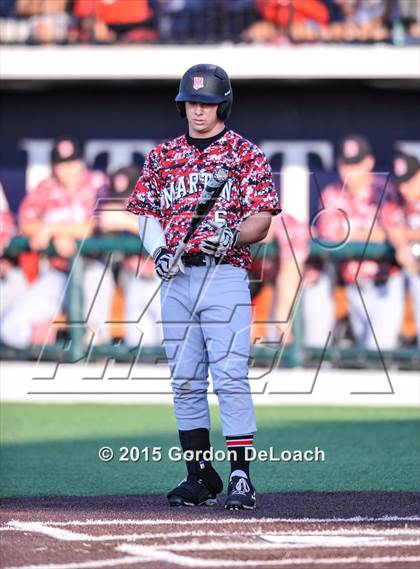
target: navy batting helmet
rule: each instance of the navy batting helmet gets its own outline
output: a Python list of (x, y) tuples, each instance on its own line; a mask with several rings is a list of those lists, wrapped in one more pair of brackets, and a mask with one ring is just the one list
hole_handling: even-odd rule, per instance
[(178, 110), (182, 117), (186, 117), (185, 108), (185, 102), (198, 102), (212, 104), (219, 104), (217, 114), (221, 120), (226, 121), (229, 116), (232, 105), (233, 97), (231, 85), (229, 77), (225, 71), (220, 67), (210, 64), (198, 64), (187, 70), (183, 76), (180, 82), (179, 92), (175, 99)]

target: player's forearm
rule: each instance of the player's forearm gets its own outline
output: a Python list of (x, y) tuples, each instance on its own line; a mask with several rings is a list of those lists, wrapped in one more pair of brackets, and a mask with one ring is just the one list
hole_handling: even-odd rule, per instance
[(103, 233), (125, 231), (138, 235), (139, 230), (137, 217), (125, 211), (117, 211), (109, 209), (104, 209), (101, 213), (98, 222), (98, 226)]
[(34, 236), (38, 233), (44, 228), (44, 224), (40, 221), (25, 221), (27, 222), (22, 222), (20, 225), (20, 233), (26, 237), (30, 238)]
[(89, 237), (92, 233), (94, 227), (92, 223), (76, 223), (72, 224), (58, 224), (48, 225), (49, 231), (52, 238), (59, 237), (63, 237), (77, 240)]
[(271, 219), (270, 221), (270, 225), (268, 230), (264, 238), (260, 240), (262, 243), (267, 244), (271, 243), (276, 240), (276, 230), (275, 223), (271, 223)]
[(93, 228), (90, 223), (76, 224), (45, 224), (44, 222), (36, 220), (37, 221), (27, 221), (22, 223), (20, 227), (21, 233), (29, 238), (35, 237), (40, 231), (46, 233), (50, 236), (50, 240), (56, 237), (64, 237), (76, 239), (81, 239), (85, 238), (91, 234)]
[(152, 216), (144, 216), (140, 215), (138, 219), (138, 225), (140, 238), (144, 247), (149, 254), (152, 258), (154, 253), (159, 247), (166, 247), (166, 240), (164, 232), (158, 219)]
[(352, 229), (350, 235), (350, 241), (361, 241), (365, 242), (368, 238), (370, 242), (384, 242), (386, 235), (382, 228), (375, 226), (372, 230), (368, 229)]
[(267, 236), (270, 227), (272, 215), (268, 212), (261, 212), (246, 219), (239, 227), (240, 232), (240, 236), (238, 244), (243, 245), (255, 243), (261, 241)]

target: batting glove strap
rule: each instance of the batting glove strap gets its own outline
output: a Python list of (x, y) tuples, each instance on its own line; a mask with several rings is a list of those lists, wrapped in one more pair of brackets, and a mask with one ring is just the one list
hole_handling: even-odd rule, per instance
[(174, 269), (170, 269), (173, 257), (169, 250), (163, 247), (160, 247), (154, 252), (153, 257), (155, 264), (155, 269), (158, 276), (163, 280), (168, 280), (172, 279), (175, 275), (177, 271), (174, 271)]

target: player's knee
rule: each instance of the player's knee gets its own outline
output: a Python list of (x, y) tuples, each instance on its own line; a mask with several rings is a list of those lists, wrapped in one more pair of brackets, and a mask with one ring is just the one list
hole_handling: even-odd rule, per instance
[(173, 392), (176, 397), (182, 397), (186, 395), (190, 396), (192, 394), (198, 395), (207, 393), (208, 385), (208, 381), (200, 378), (184, 378), (180, 379), (173, 379), (171, 383)]

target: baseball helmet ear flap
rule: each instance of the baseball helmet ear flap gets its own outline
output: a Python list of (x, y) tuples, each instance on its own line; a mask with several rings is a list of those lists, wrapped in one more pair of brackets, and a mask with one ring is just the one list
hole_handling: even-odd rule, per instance
[(223, 102), (219, 104), (217, 112), (217, 116), (224, 122), (227, 120), (231, 112), (232, 104), (232, 100), (228, 100)]
[(184, 118), (186, 117), (185, 102), (178, 102), (177, 100), (176, 105), (176, 107), (181, 117)]

